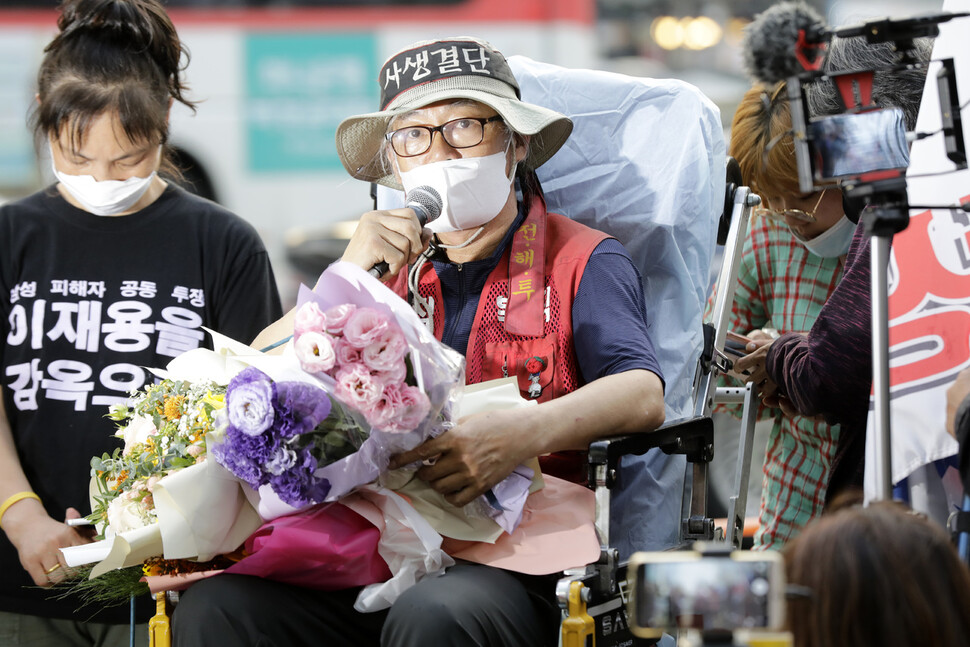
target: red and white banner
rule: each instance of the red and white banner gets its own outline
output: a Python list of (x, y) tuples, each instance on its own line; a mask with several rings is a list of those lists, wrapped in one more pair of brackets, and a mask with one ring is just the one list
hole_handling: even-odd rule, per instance
[[(889, 273), (890, 408), (892, 439), (892, 480), (894, 485), (924, 465), (957, 453), (957, 443), (945, 430), (945, 391), (960, 371), (970, 365), (970, 215), (957, 209), (911, 209), (909, 227), (893, 239)], [(946, 158), (937, 80), (941, 59), (954, 58), (960, 104), (965, 105), (970, 97), (970, 17), (954, 19), (940, 26), (927, 78), (916, 130), (934, 135), (913, 143), (907, 178), (910, 205), (954, 205), (970, 202), (970, 170), (953, 171), (954, 164)], [(871, 413), (867, 437), (865, 487), (867, 499), (875, 498), (875, 445), (877, 433)], [(970, 0), (946, 0), (942, 9), (952, 12), (970, 12)], [(964, 109), (964, 129), (970, 125), (970, 114)]]

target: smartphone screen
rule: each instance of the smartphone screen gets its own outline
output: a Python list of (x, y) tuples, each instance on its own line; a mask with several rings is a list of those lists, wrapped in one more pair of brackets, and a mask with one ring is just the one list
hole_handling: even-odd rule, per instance
[(638, 560), (635, 566), (635, 588), (632, 624), (636, 627), (654, 630), (694, 629), (707, 632), (728, 632), (740, 629), (778, 628), (780, 624), (781, 598), (784, 586), (780, 560), (764, 554), (746, 554), (741, 558), (723, 555), (701, 557), (697, 554), (649, 553), (661, 557)]
[(849, 113), (824, 117), (809, 123), (807, 130), (815, 182), (846, 177), (855, 177), (873, 171), (893, 169), (905, 169), (909, 164), (909, 154), (902, 111), (898, 107), (859, 113)]

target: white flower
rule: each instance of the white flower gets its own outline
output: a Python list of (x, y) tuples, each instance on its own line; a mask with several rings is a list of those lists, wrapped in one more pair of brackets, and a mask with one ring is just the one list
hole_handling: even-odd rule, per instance
[(122, 430), (120, 434), (124, 441), (124, 454), (129, 454), (135, 445), (145, 443), (149, 437), (157, 433), (157, 431), (152, 420), (144, 416), (137, 415), (132, 418), (130, 423)]
[(120, 495), (110, 502), (107, 509), (108, 526), (105, 531), (105, 536), (108, 537), (148, 525), (152, 522), (147, 509), (141, 502), (132, 500), (127, 495)]
[(294, 351), (303, 369), (310, 373), (324, 373), (331, 370), (334, 366), (336, 361), (333, 339), (325, 333), (313, 332), (306, 332), (296, 339), (294, 346)]

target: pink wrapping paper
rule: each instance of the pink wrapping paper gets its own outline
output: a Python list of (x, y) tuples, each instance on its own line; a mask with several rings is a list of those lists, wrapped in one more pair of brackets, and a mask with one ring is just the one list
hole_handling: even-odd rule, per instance
[(226, 569), (226, 573), (253, 575), (319, 590), (336, 590), (382, 582), (390, 578), (391, 574), (384, 560), (378, 554), (377, 547), (380, 537), (380, 530), (354, 511), (339, 503), (323, 504), (297, 514), (279, 517), (263, 525), (245, 543), (246, 558)]
[(600, 545), (595, 529), (595, 496), (592, 491), (582, 486), (543, 474), (546, 487), (529, 495), (524, 508), (522, 521), (512, 534), (503, 533), (494, 544), (456, 540), (445, 537), (442, 548), (452, 557), (523, 573), (536, 575), (549, 574), (595, 562), (600, 556)]
[(224, 572), (256, 576), (318, 590), (336, 590), (382, 582), (392, 577), (387, 565), (377, 549), (381, 531), (360, 515), (338, 502), (318, 505), (298, 513), (279, 517), (261, 526), (245, 543), (246, 557), (226, 569), (171, 576), (152, 576), (144, 578), (153, 594), (164, 590), (183, 590), (196, 581)]

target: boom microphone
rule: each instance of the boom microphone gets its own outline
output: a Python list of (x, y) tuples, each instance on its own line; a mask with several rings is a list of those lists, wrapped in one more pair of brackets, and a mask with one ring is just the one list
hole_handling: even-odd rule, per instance
[(743, 48), (744, 65), (747, 72), (755, 79), (767, 85), (772, 85), (807, 70), (820, 69), (824, 44), (830, 39), (830, 33), (823, 18), (812, 8), (801, 2), (783, 2), (773, 6), (756, 16), (754, 21), (746, 27)]
[[(430, 186), (425, 185), (417, 187), (410, 191), (407, 196), (405, 207), (413, 210), (422, 228), (439, 217), (443, 208), (443, 201), (437, 190)], [(368, 272), (376, 278), (380, 278), (389, 270), (389, 265), (383, 261), (379, 261)]]

